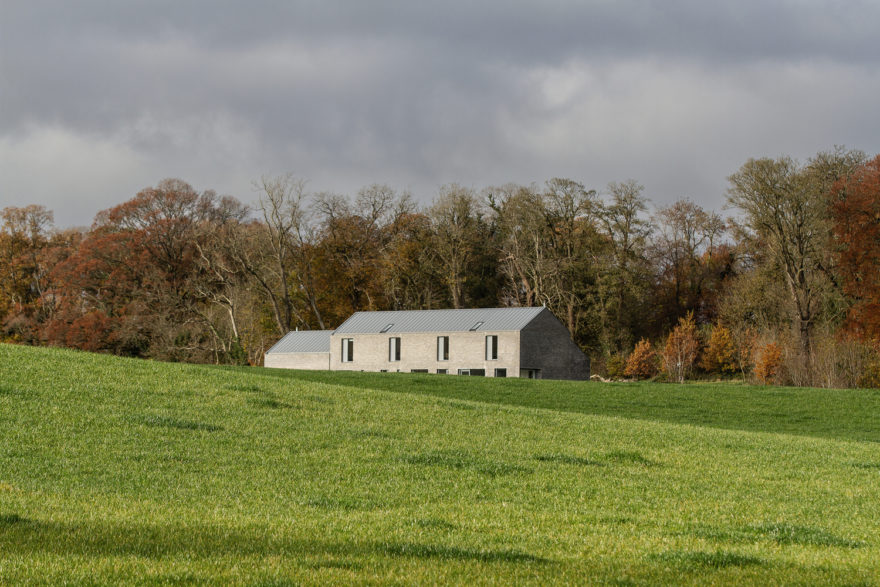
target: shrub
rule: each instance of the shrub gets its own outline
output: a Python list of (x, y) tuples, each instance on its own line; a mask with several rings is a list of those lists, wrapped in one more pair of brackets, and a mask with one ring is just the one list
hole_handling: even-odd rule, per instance
[(770, 384), (775, 383), (780, 373), (780, 369), (782, 361), (782, 355), (781, 350), (778, 344), (773, 341), (764, 345), (759, 348), (757, 358), (755, 362), (754, 373), (758, 380), (765, 384)]
[(641, 339), (627, 360), (624, 372), (626, 376), (638, 379), (649, 378), (654, 376), (659, 372), (657, 354), (652, 347), (650, 342), (646, 339)]
[(858, 386), (868, 388), (880, 388), (880, 356), (867, 365), (858, 381)]
[(856, 339), (849, 335), (829, 329), (825, 329), (816, 333), (814, 337), (811, 356), (809, 385), (831, 388), (849, 388), (861, 386), (872, 378), (868, 375), (872, 361), (876, 359), (876, 354), (872, 346)]
[(669, 335), (663, 353), (664, 368), (674, 381), (684, 382), (692, 370), (700, 349), (700, 345), (692, 312), (685, 317), (681, 318), (678, 324)]
[(734, 341), (736, 356), (736, 360), (744, 378), (754, 369), (758, 346), (758, 333), (751, 327), (737, 329), (732, 333)]
[(700, 364), (701, 368), (707, 372), (712, 373), (722, 373), (731, 374), (736, 372), (738, 368), (737, 353), (737, 349), (730, 330), (718, 323), (712, 330)]
[(627, 364), (626, 358), (623, 354), (620, 353), (611, 355), (606, 359), (606, 374), (609, 379), (619, 379), (624, 377)]

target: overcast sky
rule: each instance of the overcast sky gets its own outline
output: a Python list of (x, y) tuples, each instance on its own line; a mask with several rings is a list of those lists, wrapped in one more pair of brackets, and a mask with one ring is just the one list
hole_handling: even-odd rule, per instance
[(180, 177), (199, 190), (213, 189), (251, 203), (256, 196), (251, 184), (261, 176), (290, 172), (309, 181), (309, 189), (350, 194), (373, 182), (410, 190), (419, 202), (430, 202), (440, 185), (453, 182), (476, 188), (508, 182), (532, 183), (565, 176), (602, 191), (608, 182), (637, 179), (657, 206), (685, 196), (720, 212), (729, 175), (750, 157), (792, 155), (802, 160), (838, 145), (880, 153), (880, 46), (878, 1), (743, 0), (719, 3), (702, 0), (505, 1), (269, 0), (232, 1), (0, 0), (0, 207), (42, 204), (55, 211), (58, 226), (89, 225), (97, 212), (127, 200), (166, 177)]

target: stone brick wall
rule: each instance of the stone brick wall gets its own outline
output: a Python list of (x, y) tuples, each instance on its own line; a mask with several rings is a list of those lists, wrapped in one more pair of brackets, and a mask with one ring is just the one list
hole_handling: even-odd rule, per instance
[[(357, 334), (349, 335), (335, 334), (331, 337), (330, 370), (337, 370), (409, 372), (415, 369), (426, 369), (431, 373), (436, 373), (438, 369), (446, 369), (448, 373), (455, 374), (461, 369), (484, 369), (487, 376), (493, 376), (497, 368), (507, 369), (507, 377), (519, 376), (519, 332), (495, 332), (489, 331), (437, 333), (396, 333), (392, 332), (380, 334)], [(486, 360), (486, 335), (498, 335), (498, 360)], [(437, 361), (437, 338), (441, 336), (449, 336), (449, 361)], [(341, 362), (343, 338), (354, 338), (354, 361), (345, 363)], [(389, 361), (389, 339), (393, 337), (399, 337), (401, 341), (400, 361)]]

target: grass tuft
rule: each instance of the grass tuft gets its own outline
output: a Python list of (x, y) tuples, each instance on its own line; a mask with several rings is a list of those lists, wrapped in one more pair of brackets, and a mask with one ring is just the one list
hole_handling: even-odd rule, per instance
[(705, 552), (701, 551), (670, 551), (649, 556), (649, 559), (673, 564), (677, 566), (692, 568), (713, 568), (718, 569), (732, 567), (742, 567), (767, 564), (764, 560), (757, 557), (726, 551)]
[(313, 569), (335, 569), (356, 571), (363, 568), (363, 564), (356, 561), (345, 559), (333, 559), (331, 560), (324, 560), (307, 563), (306, 566)]
[(876, 462), (872, 462), (868, 463), (853, 463), (853, 467), (861, 469), (866, 469), (871, 470), (875, 469), (880, 470), (880, 463)]
[(351, 438), (368, 438), (387, 439), (394, 438), (394, 436), (386, 432), (379, 430), (364, 429), (360, 430), (355, 430), (350, 433)]
[(808, 527), (776, 522), (758, 525), (744, 526), (735, 529), (705, 528), (698, 528), (689, 533), (694, 536), (717, 541), (740, 543), (753, 543), (757, 541), (771, 541), (781, 545), (820, 546), (826, 547), (859, 548), (866, 545), (862, 542), (840, 537), (818, 528)]
[(316, 496), (300, 502), (304, 506), (326, 510), (351, 511), (368, 511), (380, 507), (380, 504), (357, 498), (344, 496), (345, 497), (334, 497), (323, 495), (325, 496)]
[(24, 392), (9, 385), (8, 384), (0, 383), (0, 396), (13, 396), (20, 397), (24, 395)]
[(771, 523), (757, 526), (749, 526), (744, 528), (745, 532), (756, 537), (774, 541), (779, 544), (786, 545), (792, 544), (801, 545), (855, 548), (865, 546), (862, 542), (839, 537), (820, 529), (781, 523)]
[(228, 390), (242, 392), (259, 393), (263, 393), (263, 388), (257, 385), (253, 384), (228, 384), (223, 387)]
[(445, 530), (453, 530), (457, 528), (456, 525), (444, 520), (437, 518), (429, 518), (425, 519), (418, 519), (414, 521), (414, 525), (423, 528), (429, 528)]
[(402, 457), (403, 462), (414, 465), (441, 467), (456, 469), (465, 469), (473, 466), (475, 462), (471, 456), (462, 451), (433, 451), (433, 452), (408, 455)]
[(592, 459), (564, 454), (554, 453), (552, 454), (540, 454), (533, 457), (536, 460), (543, 462), (548, 462), (584, 466), (604, 466), (604, 463)]
[(497, 460), (479, 459), (463, 451), (451, 450), (447, 451), (436, 451), (411, 455), (407, 455), (402, 458), (403, 462), (413, 465), (447, 468), (457, 470), (472, 470), (491, 477), (521, 473), (529, 473), (533, 470), (521, 466)]

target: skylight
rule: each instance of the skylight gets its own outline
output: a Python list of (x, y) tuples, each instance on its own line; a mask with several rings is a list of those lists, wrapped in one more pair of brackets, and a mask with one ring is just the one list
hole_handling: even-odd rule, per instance
[(387, 332), (392, 328), (394, 324), (392, 323), (390, 323), (380, 330), (380, 333), (385, 333)]
[(483, 321), (480, 321), (475, 324), (468, 330), (473, 331), (475, 331), (479, 329), (484, 323)]

